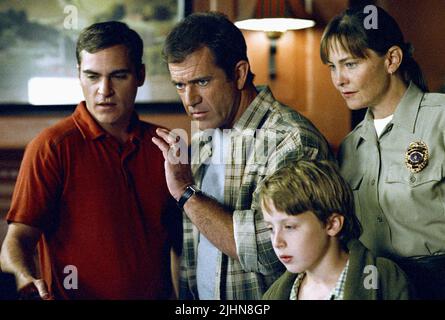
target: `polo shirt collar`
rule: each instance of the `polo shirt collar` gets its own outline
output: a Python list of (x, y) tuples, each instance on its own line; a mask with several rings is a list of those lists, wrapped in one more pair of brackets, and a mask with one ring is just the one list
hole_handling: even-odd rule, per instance
[[(95, 120), (91, 115), (87, 109), (85, 101), (83, 101), (78, 104), (72, 116), (75, 124), (85, 139), (89, 139), (94, 140), (107, 135), (107, 133)], [(134, 139), (141, 140), (142, 138), (142, 130), (139, 119), (138, 115), (134, 111), (130, 121), (129, 129), (130, 135), (130, 140)]]

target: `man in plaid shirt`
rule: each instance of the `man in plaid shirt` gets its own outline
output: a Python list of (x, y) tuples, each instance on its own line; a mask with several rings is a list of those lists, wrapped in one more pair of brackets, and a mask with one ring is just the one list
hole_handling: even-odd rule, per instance
[(283, 272), (284, 268), (274, 253), (269, 234), (262, 217), (257, 197), (257, 189), (262, 180), (286, 164), (301, 159), (333, 159), (326, 140), (306, 118), (275, 100), (268, 87), (258, 92), (255, 87), (246, 52), (246, 44), (241, 31), (221, 13), (196, 13), (187, 17), (171, 31), (164, 46), (164, 55), (168, 65), (172, 80), (192, 121), (192, 132), (198, 129), (192, 137), (191, 150), (191, 164), (177, 160), (186, 153), (181, 146), (185, 143), (172, 132), (165, 129), (156, 130), (159, 137), (152, 139), (163, 152), (165, 158), (166, 178), (170, 192), (184, 211), (183, 227), (184, 236), (180, 275), (180, 287), (179, 298), (184, 299), (260, 299), (265, 291)]

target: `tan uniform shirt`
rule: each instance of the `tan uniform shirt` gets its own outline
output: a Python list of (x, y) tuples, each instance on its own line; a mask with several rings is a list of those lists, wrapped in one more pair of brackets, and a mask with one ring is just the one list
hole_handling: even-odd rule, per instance
[[(361, 241), (377, 255), (396, 257), (409, 257), (445, 253), (445, 182), (444, 178), (445, 158), (445, 94), (423, 93), (418, 87), (411, 83), (398, 106), (391, 121), (378, 139), (374, 128), (372, 115), (368, 109), (365, 119), (345, 138), (340, 148), (339, 159), (342, 174), (350, 184), (354, 192), (356, 211), (364, 230)], [(417, 173), (412, 172), (404, 161), (411, 142), (425, 142), (429, 156), (427, 166)]]

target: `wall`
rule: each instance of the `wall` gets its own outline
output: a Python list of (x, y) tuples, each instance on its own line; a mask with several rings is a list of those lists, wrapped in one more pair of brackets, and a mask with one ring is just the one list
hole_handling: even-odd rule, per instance
[[(0, 116), (0, 149), (23, 149), (29, 141), (44, 129), (54, 124), (65, 116), (59, 115), (30, 115), (22, 114), (20, 115), (14, 115)], [(140, 113), (140, 118), (145, 121), (169, 128), (184, 128), (190, 135), (190, 122), (185, 114), (186, 113), (152, 114)]]
[(405, 36), (405, 40), (411, 43), (414, 47), (414, 57), (422, 69), (429, 86), (430, 91), (438, 91), (441, 86), (445, 85), (445, 0), (427, 0), (423, 1), (411, 0), (378, 0), (376, 3), (381, 6), (391, 14), (396, 20)]

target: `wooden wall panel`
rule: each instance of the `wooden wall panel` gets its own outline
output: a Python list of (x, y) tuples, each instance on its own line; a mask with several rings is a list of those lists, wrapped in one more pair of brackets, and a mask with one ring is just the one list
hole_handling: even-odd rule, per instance
[(430, 91), (438, 91), (443, 86), (445, 86), (445, 0), (427, 0), (423, 1), (411, 0), (378, 0), (377, 4), (381, 6), (391, 14), (396, 20), (405, 36), (405, 40), (411, 43), (414, 47), (414, 57), (421, 67), (430, 89)]

